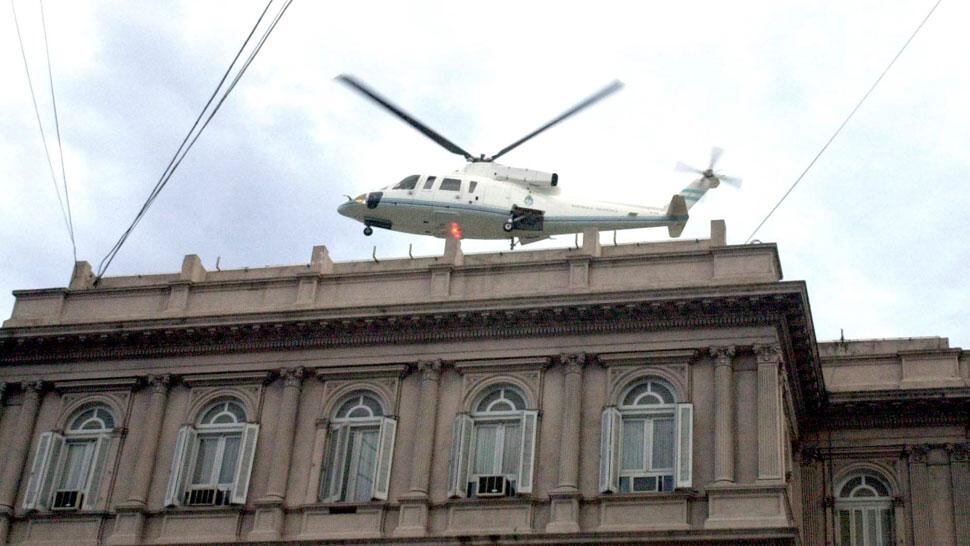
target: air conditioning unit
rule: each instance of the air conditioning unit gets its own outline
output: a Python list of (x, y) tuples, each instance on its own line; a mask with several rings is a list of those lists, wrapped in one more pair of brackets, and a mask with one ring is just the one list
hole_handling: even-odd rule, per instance
[(63, 510), (76, 509), (80, 508), (83, 498), (83, 494), (81, 491), (73, 490), (60, 490), (55, 492), (52, 505), (52, 509), (58, 509)]
[(486, 476), (479, 476), (477, 486), (476, 497), (502, 497), (510, 495), (511, 489), (509, 481), (504, 475), (490, 475)]
[(185, 496), (185, 504), (191, 506), (218, 506), (230, 504), (230, 492), (216, 488), (199, 488), (186, 491)]

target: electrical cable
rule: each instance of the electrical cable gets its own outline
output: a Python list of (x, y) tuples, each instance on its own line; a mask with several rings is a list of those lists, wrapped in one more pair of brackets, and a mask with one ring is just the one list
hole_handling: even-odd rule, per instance
[(935, 11), (943, 0), (938, 0), (936, 2), (890, 62), (845, 119), (780, 199), (771, 210), (746, 239), (745, 244), (750, 243), (756, 234), (800, 182), (859, 109), (899, 58)]
[(74, 237), (72, 224), (68, 213), (65, 209), (64, 201), (61, 197), (53, 164), (47, 143), (46, 134), (44, 130), (30, 73), (23, 42), (16, 10), (14, 0), (10, 0), (17, 35), (33, 106), (39, 129), (52, 181), (57, 199), (62, 215), (66, 227), (71, 241), (76, 262), (76, 247), (74, 243)]
[(95, 280), (96, 284), (102, 277), (125, 241), (153, 203), (197, 140), (241, 78), (272, 32), (293, 0), (288, 0), (277, 14), (217, 103), (200, 127), (199, 123), (214, 100), (272, 4), (274, 0), (270, 0), (226, 71), (190, 130), (187, 134), (146, 201), (130, 225), (101, 262)]
[(59, 118), (57, 109), (52, 71), (52, 65), (50, 57), (48, 35), (46, 25), (46, 19), (43, 4), (43, 0), (39, 1), (44, 41), (52, 103), (61, 169), (63, 186), (69, 226), (69, 232), (72, 244), (74, 261), (77, 262), (77, 251), (72, 211), (69, 196), (66, 174), (66, 169), (61, 134), (59, 127)]

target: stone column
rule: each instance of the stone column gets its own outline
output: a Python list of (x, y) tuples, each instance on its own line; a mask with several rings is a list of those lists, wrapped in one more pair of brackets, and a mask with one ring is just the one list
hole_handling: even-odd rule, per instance
[(970, 546), (970, 444), (964, 443), (953, 446), (951, 453), (951, 470), (955, 531), (958, 546)]
[(281, 369), (279, 373), (283, 381), (283, 392), (281, 397), (273, 439), (274, 452), (274, 460), (271, 466), (265, 494), (255, 502), (254, 527), (247, 537), (251, 540), (277, 540), (281, 538), (284, 524), (283, 506), (285, 501), (299, 402), (305, 370), (301, 367)]
[(564, 354), (560, 356), (563, 372), (563, 386), (561, 400), (562, 408), (559, 441), (559, 475), (557, 488), (550, 492), (551, 506), (550, 522), (546, 525), (546, 532), (554, 533), (579, 532), (578, 517), (580, 495), (578, 488), (579, 458), (581, 447), (580, 443), (583, 369), (587, 361), (586, 355), (582, 353)]
[(438, 391), (442, 366), (442, 360), (420, 361), (417, 366), (420, 373), (420, 383), (419, 404), (417, 420), (418, 426), (415, 434), (410, 462), (411, 466), (411, 473), (408, 493), (399, 499), (401, 504), (398, 525), (393, 532), (394, 536), (422, 536), (427, 533), (428, 523), (428, 510), (431, 468), (434, 447), (438, 400)]
[(146, 380), (149, 393), (148, 411), (143, 421), (137, 425), (142, 430), (135, 465), (129, 478), (131, 484), (125, 502), (116, 507), (117, 514), (112, 534), (105, 540), (109, 544), (129, 544), (142, 542), (146, 507), (155, 470), (159, 439), (163, 423), (172, 376), (168, 374), (150, 375)]
[(910, 501), (912, 522), (913, 544), (918, 545), (927, 545), (933, 543), (931, 504), (931, 495), (936, 494), (930, 490), (929, 477), (927, 466), (929, 450), (927, 446), (921, 445), (912, 447), (908, 453), (911, 503)]
[(735, 478), (735, 461), (734, 384), (732, 360), (736, 350), (732, 345), (727, 347), (712, 347), (709, 352), (715, 360), (714, 379), (715, 383), (714, 396), (715, 409), (714, 414), (715, 449), (714, 472), (715, 483), (733, 483)]
[(147, 381), (150, 392), (149, 409), (144, 421), (140, 425), (142, 432), (137, 458), (131, 478), (131, 486), (126, 500), (129, 504), (146, 506), (155, 466), (158, 443), (166, 407), (171, 376), (166, 374), (149, 376)]
[(40, 405), (44, 385), (42, 381), (22, 382), (23, 399), (16, 429), (17, 434), (12, 440), (7, 452), (7, 456), (0, 481), (0, 544), (5, 544), (8, 536), (10, 519), (15, 511), (16, 499), (21, 477), (29, 455), (29, 449), (33, 438), (37, 415)]
[(757, 357), (757, 374), (758, 472), (757, 481), (779, 481), (783, 479), (781, 467), (781, 394), (779, 381), (780, 359), (780, 351), (778, 345), (758, 345), (754, 347)]
[(264, 500), (274, 500), (282, 502), (285, 497), (298, 410), (303, 378), (306, 372), (303, 367), (282, 369), (280, 373), (284, 383), (283, 390), (274, 438), (274, 463), (271, 468)]

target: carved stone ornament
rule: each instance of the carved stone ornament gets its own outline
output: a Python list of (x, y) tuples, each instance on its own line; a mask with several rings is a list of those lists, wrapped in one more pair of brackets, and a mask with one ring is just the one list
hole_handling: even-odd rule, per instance
[(970, 462), (970, 444), (964, 443), (959, 444), (954, 444), (950, 446), (951, 461), (963, 463)]
[(305, 368), (301, 367), (295, 367), (291, 368), (281, 368), (279, 372), (280, 377), (284, 380), (284, 387), (294, 387), (299, 388), (301, 385), (306, 373)]
[(715, 358), (716, 366), (730, 366), (732, 362), (732, 358), (735, 354), (735, 346), (721, 346), (719, 347), (711, 347), (709, 351), (712, 358)]
[(173, 378), (171, 374), (159, 374), (155, 375), (149, 375), (147, 378), (147, 384), (152, 391), (152, 393), (164, 394), (173, 382)]
[(560, 361), (564, 367), (567, 374), (573, 374), (580, 373), (583, 367), (588, 361), (586, 353), (580, 352), (578, 353), (564, 353), (560, 355)]
[(930, 449), (928, 445), (918, 445), (910, 448), (908, 452), (908, 458), (911, 463), (923, 464), (927, 462), (928, 454)]
[(39, 396), (46, 386), (44, 381), (25, 381), (21, 383), (21, 387), (26, 397), (30, 397), (35, 399), (39, 397)]
[(420, 371), (422, 380), (436, 382), (439, 380), (441, 370), (443, 366), (443, 361), (439, 359), (429, 360), (419, 361), (417, 365), (418, 370)]
[(780, 359), (780, 347), (776, 344), (755, 344), (752, 348), (756, 355), (759, 363), (777, 363)]

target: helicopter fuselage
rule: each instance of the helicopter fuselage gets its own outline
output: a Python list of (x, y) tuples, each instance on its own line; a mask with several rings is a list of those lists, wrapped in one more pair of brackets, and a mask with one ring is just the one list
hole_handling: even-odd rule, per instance
[(668, 215), (667, 209), (594, 201), (575, 201), (559, 196), (557, 187), (500, 180), (484, 176), (470, 176), (467, 172), (459, 171), (445, 175), (411, 175), (397, 184), (361, 195), (340, 205), (337, 212), (363, 223), (367, 226), (414, 234), (473, 239), (505, 239), (516, 238), (525, 241), (542, 239), (552, 235), (576, 233), (592, 227), (602, 230), (613, 230), (676, 225), (686, 222), (687, 214)]

